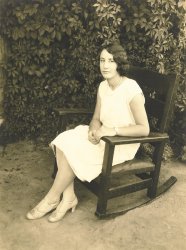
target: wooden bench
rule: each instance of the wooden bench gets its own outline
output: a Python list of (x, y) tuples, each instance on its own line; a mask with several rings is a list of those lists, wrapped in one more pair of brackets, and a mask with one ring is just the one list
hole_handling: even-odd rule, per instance
[[(176, 74), (163, 75), (144, 68), (134, 67), (130, 67), (129, 71), (127, 76), (137, 81), (144, 93), (146, 101), (146, 108), (151, 130), (149, 136), (143, 137), (132, 137), (116, 136), (112, 137), (106, 136), (101, 139), (106, 142), (105, 148), (102, 171), (99, 177), (89, 183), (84, 181), (84, 184), (98, 197), (97, 208), (95, 214), (100, 218), (119, 215), (124, 213), (134, 208), (149, 202), (171, 187), (176, 182), (176, 178), (172, 176), (160, 186), (158, 186), (160, 171), (165, 144), (169, 138), (167, 131), (169, 126), (171, 113), (173, 112), (173, 107), (175, 94), (177, 87), (177, 79)], [(152, 149), (152, 153), (147, 159), (142, 157), (113, 166), (112, 163), (115, 146), (123, 144), (130, 144), (133, 143), (141, 143), (142, 146), (147, 143)], [(124, 195), (139, 191), (144, 189), (148, 190), (146, 196), (141, 203), (135, 204), (130, 207), (120, 206), (120, 208), (116, 207), (114, 211), (109, 209), (107, 206), (109, 200), (117, 197), (121, 197), (122, 203)], [(80, 114), (91, 114), (92, 111), (85, 109), (70, 109), (56, 108), (55, 110), (63, 122), (68, 120), (69, 115)], [(123, 183), (122, 180), (131, 179), (131, 175), (135, 177), (135, 182)], [(57, 170), (55, 163), (54, 170), (54, 176)]]

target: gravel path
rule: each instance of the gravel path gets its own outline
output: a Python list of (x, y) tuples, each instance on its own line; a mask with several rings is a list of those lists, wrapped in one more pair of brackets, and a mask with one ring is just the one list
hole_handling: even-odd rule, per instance
[(53, 156), (51, 150), (47, 147), (36, 147), (31, 141), (22, 141), (18, 143), (8, 145), (0, 161), (0, 172), (1, 176), (0, 183), (0, 249), (3, 250), (126, 250), (182, 250), (186, 249), (186, 165), (176, 162), (168, 162), (163, 166), (162, 177), (174, 175), (178, 178), (178, 182), (166, 193), (149, 205), (133, 210), (124, 215), (108, 220), (98, 220), (94, 213), (96, 205), (96, 197), (92, 194), (83, 186), (79, 183), (76, 183), (76, 190), (79, 200), (79, 204), (75, 213), (72, 214), (68, 213), (62, 221), (55, 223), (48, 223), (47, 216), (36, 221), (28, 221), (25, 217), (26, 212), (43, 197), (53, 181), (51, 177), (53, 161)]

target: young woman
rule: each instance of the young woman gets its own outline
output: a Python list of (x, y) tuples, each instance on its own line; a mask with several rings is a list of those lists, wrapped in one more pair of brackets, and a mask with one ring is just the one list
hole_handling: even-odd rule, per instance
[[(74, 178), (76, 177), (82, 180), (89, 182), (95, 178), (101, 173), (104, 150), (105, 143), (100, 138), (104, 136), (146, 136), (149, 132), (149, 126), (144, 104), (145, 100), (141, 89), (135, 81), (126, 77), (126, 70), (128, 66), (127, 56), (125, 51), (119, 43), (113, 43), (102, 49), (100, 56), (100, 70), (104, 80), (100, 83), (97, 94), (97, 100), (95, 110), (90, 125), (80, 125), (73, 129), (64, 132), (58, 135), (51, 143), (52, 148), (56, 147), (56, 157), (58, 169), (54, 182), (49, 191), (41, 202), (27, 214), (27, 219), (36, 219), (40, 218), (49, 212), (53, 210), (48, 219), (51, 223), (62, 219), (68, 210), (74, 211), (78, 203), (74, 190)], [(120, 145), (116, 146), (114, 155), (113, 164), (117, 164), (129, 160), (133, 159), (139, 147), (139, 144), (130, 144), (126, 145)], [(62, 193), (62, 201), (60, 199)]]

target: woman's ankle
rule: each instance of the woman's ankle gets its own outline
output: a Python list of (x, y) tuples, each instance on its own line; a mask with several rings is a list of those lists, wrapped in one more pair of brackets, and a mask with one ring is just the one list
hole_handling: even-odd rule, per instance
[(77, 198), (75, 194), (76, 193), (69, 195), (64, 195), (63, 193), (63, 200), (66, 201), (70, 201), (70, 202), (75, 200)]
[(46, 197), (49, 203), (49, 204), (53, 204), (54, 203), (59, 202), (60, 198), (60, 196), (55, 196), (48, 194), (47, 193)]

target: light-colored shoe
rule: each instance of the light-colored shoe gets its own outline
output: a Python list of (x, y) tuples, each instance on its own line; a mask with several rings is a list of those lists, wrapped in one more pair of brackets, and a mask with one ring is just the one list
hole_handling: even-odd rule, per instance
[(58, 206), (57, 207), (55, 211), (50, 215), (48, 219), (50, 223), (51, 222), (56, 222), (60, 220), (64, 217), (67, 212), (67, 211), (71, 209), (72, 212), (74, 212), (78, 203), (78, 200), (76, 196), (73, 201), (70, 201), (62, 200)]
[(53, 203), (50, 203), (47, 198), (46, 196), (44, 199), (40, 201), (38, 205), (28, 212), (26, 216), (27, 218), (27, 219), (31, 220), (38, 219), (42, 217), (48, 213), (49, 212), (53, 210), (59, 205), (60, 201), (60, 200), (57, 201)]

